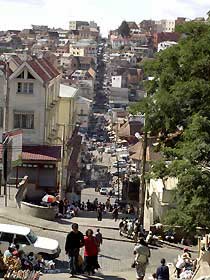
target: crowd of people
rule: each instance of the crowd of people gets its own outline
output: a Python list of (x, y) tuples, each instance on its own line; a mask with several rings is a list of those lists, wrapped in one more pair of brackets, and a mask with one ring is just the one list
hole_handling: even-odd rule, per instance
[(74, 202), (70, 203), (69, 200), (65, 199), (66, 200), (60, 200), (58, 206), (58, 217), (70, 218), (78, 216), (79, 212), (82, 211), (95, 211), (97, 214), (97, 219), (98, 221), (102, 221), (103, 215), (106, 213), (112, 213), (113, 218), (116, 222), (118, 220), (119, 212), (119, 206), (116, 204), (112, 205), (109, 198), (108, 197), (105, 203), (98, 202), (98, 198), (95, 198), (93, 202), (89, 202), (91, 201), (89, 199), (86, 203), (84, 202)]
[[(146, 272), (146, 268), (149, 262), (150, 254), (150, 250), (148, 244), (148, 242), (142, 237), (140, 237), (135, 247), (134, 248), (134, 254), (135, 256), (134, 261), (131, 266), (136, 269), (136, 279), (139, 280), (143, 280)], [(188, 248), (184, 248), (182, 254), (178, 256), (178, 259), (175, 266), (176, 268), (176, 278), (179, 279), (185, 280), (192, 279), (193, 274), (196, 269), (197, 263), (197, 259), (193, 259), (190, 252)], [(154, 280), (169, 280), (170, 278), (169, 268), (166, 264), (166, 260), (162, 257), (160, 264), (155, 273), (152, 274)]]
[(176, 265), (177, 278), (186, 279), (191, 279), (192, 276), (194, 271), (195, 271), (197, 263), (197, 259), (193, 259), (190, 252), (188, 248), (184, 248), (183, 250), (183, 254), (178, 256), (178, 259)]
[[(92, 229), (88, 229), (85, 234), (85, 237), (79, 230), (78, 224), (74, 223), (72, 226), (72, 230), (67, 236), (65, 246), (65, 251), (69, 258), (70, 271), (71, 277), (73, 277), (78, 274), (83, 274), (94, 275), (96, 270), (100, 268), (98, 261), (98, 255), (100, 251), (100, 247), (103, 243), (103, 239), (99, 229), (94, 233)], [(80, 253), (80, 249), (84, 246), (84, 260)]]
[(51, 260), (52, 261), (44, 260), (43, 255), (37, 254), (36, 255), (32, 252), (26, 254), (14, 240), (14, 243), (11, 243), (7, 249), (2, 253), (1, 251), (0, 254), (0, 270), (4, 275), (4, 279), (9, 279), (7, 280), (16, 279), (30, 279), (37, 280), (42, 273), (42, 272), (46, 272), (46, 270), (55, 270), (55, 263)]
[(134, 240), (136, 242), (141, 237), (145, 238), (146, 240), (147, 235), (144, 229), (140, 223), (139, 222), (137, 218), (135, 219), (124, 218), (120, 221), (119, 226), (119, 232), (121, 237), (123, 235), (129, 238)]

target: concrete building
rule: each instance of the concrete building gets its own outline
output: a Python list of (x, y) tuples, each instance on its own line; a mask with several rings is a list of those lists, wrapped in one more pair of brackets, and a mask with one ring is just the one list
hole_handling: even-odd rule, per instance
[(83, 28), (90, 25), (89, 24), (87, 21), (70, 21), (69, 24), (69, 30), (78, 30)]
[(62, 144), (64, 140), (65, 144), (71, 137), (76, 124), (77, 119), (76, 118), (76, 102), (78, 93), (78, 89), (74, 87), (69, 86), (62, 84), (60, 84), (59, 98), (58, 105), (58, 109), (57, 126), (56, 131), (55, 144)]
[(80, 131), (83, 132), (87, 132), (89, 120), (89, 116), (91, 111), (91, 107), (93, 102), (92, 100), (81, 96), (79, 96), (76, 101), (76, 105), (77, 119), (80, 124)]
[(70, 54), (74, 56), (86, 56), (93, 57), (96, 61), (97, 53), (97, 45), (96, 41), (87, 39), (83, 39), (73, 44), (70, 44), (69, 51)]
[[(25, 60), (21, 60), (18, 56), (13, 55), (7, 60), (7, 64), (1, 69), (0, 82), (0, 90), (1, 102), (3, 101), (2, 96), (6, 93), (7, 97), (5, 106), (4, 131), (9, 131), (13, 136), (20, 128), (23, 133), (22, 164), (13, 169), (10, 177), (17, 178), (21, 178), (27, 175), (30, 189), (30, 201), (40, 199), (44, 193), (55, 193), (59, 184), (58, 169), (59, 162), (61, 159), (61, 147), (58, 145), (55, 146), (46, 144), (51, 144), (51, 136), (55, 129), (58, 115), (57, 107), (59, 98), (59, 91), (61, 75), (53, 65), (45, 59), (32, 58), (25, 56)], [(4, 76), (7, 72), (8, 85)], [(7, 90), (5, 91), (6, 86)]]
[(174, 206), (173, 198), (173, 194), (176, 187), (177, 187), (178, 180), (179, 179), (170, 177), (170, 178), (164, 180), (160, 179), (156, 180), (152, 179), (148, 182), (147, 181), (146, 191), (145, 212), (145, 229), (148, 230), (150, 226), (151, 225), (155, 223), (156, 221), (160, 221), (163, 217), (167, 210)]
[(112, 76), (112, 87), (119, 88), (123, 87), (122, 86), (122, 76)]
[(125, 110), (127, 107), (129, 102), (128, 97), (128, 88), (120, 88), (112, 87), (110, 88), (109, 103), (112, 108), (123, 108)]
[(175, 20), (171, 20), (161, 19), (163, 20), (155, 21), (156, 29), (157, 32), (174, 32), (175, 30)]
[(51, 140), (52, 144), (62, 145), (62, 159), (58, 169), (60, 178), (61, 186), (60, 184), (61, 193), (65, 192), (67, 181), (67, 170), (69, 162), (68, 161), (70, 157), (72, 152), (72, 148), (67, 148), (66, 146), (69, 140), (72, 136), (75, 128), (77, 119), (76, 110), (76, 104), (78, 89), (67, 85), (61, 84), (60, 86), (58, 106), (58, 114), (55, 132)]
[(42, 145), (48, 143), (51, 134), (55, 128), (57, 117), (57, 104), (59, 97), (59, 91), (61, 75), (53, 65), (44, 59), (37, 59), (37, 58), (25, 61), (21, 61), (18, 57), (12, 57), (8, 62), (11, 73), (9, 77), (9, 93), (8, 100), (7, 121), (5, 127), (6, 130), (11, 130), (19, 128), (23, 130), (23, 144), (37, 144)]

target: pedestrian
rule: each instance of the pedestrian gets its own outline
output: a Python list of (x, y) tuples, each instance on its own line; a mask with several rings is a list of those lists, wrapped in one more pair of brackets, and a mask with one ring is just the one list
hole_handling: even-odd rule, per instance
[(157, 268), (156, 275), (157, 280), (169, 280), (169, 269), (167, 265), (166, 266), (166, 261), (163, 257), (163, 259), (161, 259), (161, 265)]
[(134, 249), (135, 261), (136, 275), (136, 279), (139, 280), (143, 280), (145, 275), (146, 270), (146, 266), (147, 266), (150, 255), (150, 251), (146, 243), (143, 238), (140, 238), (140, 239)]
[(110, 208), (110, 198), (107, 198), (106, 203), (105, 202), (107, 212), (109, 212)]
[(118, 216), (119, 212), (118, 214), (118, 209), (116, 206), (112, 212), (113, 216), (113, 218), (116, 222), (118, 218)]
[(68, 213), (67, 212), (67, 208), (68, 210), (69, 203), (68, 199), (64, 199), (64, 214)]
[(72, 277), (78, 272), (78, 261), (80, 248), (84, 246), (84, 238), (83, 234), (79, 231), (78, 226), (79, 225), (75, 223), (73, 224), (72, 225), (72, 230), (67, 236), (65, 245), (65, 249), (66, 253), (69, 257), (69, 259), (70, 273)]
[(102, 206), (99, 202), (99, 204), (97, 208), (97, 217), (98, 221), (102, 221), (103, 209), (102, 211)]
[(90, 211), (91, 205), (90, 200), (89, 202), (89, 198), (86, 204), (87, 206), (87, 211)]
[(101, 246), (103, 242), (103, 238), (101, 233), (99, 228), (98, 230), (97, 228), (95, 235), (95, 236), (99, 249), (100, 247)]
[(62, 216), (63, 216), (64, 212), (64, 204), (63, 200), (60, 200), (59, 203), (58, 207), (59, 211), (59, 215)]
[(89, 276), (92, 272), (93, 276), (95, 273), (95, 269), (99, 269), (100, 267), (98, 263), (98, 246), (96, 238), (93, 235), (93, 231), (92, 229), (88, 229), (86, 232), (86, 236), (84, 238), (84, 243), (85, 247), (84, 254), (84, 271), (88, 273)]

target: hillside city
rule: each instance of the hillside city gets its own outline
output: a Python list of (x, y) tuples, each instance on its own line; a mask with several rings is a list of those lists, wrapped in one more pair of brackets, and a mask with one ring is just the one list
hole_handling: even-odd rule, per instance
[(103, 37), (96, 21), (70, 21), (66, 29), (44, 25), (31, 25), (29, 29), (0, 31), (0, 279), (44, 279), (67, 279), (136, 280), (210, 279), (210, 172), (210, 74), (210, 12), (205, 17), (190, 19), (183, 17), (173, 19), (130, 21), (121, 21), (117, 29), (110, 30), (107, 38)]

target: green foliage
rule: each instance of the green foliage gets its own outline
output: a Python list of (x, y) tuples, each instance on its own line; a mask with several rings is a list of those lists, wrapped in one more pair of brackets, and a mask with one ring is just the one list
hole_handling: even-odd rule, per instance
[(147, 98), (133, 107), (131, 111), (145, 113), (146, 117), (146, 130), (159, 136), (160, 146), (165, 159), (158, 163), (153, 163), (151, 173), (153, 177), (165, 179), (169, 176), (174, 176), (178, 178), (178, 186), (174, 200), (177, 206), (176, 208), (169, 211), (164, 222), (174, 225), (182, 225), (188, 233), (194, 232), (197, 226), (210, 227), (210, 127), (210, 50), (209, 46), (210, 38), (210, 25), (202, 23), (190, 22), (177, 27), (179, 32), (183, 34), (179, 44), (169, 48), (162, 52), (157, 54), (155, 61), (145, 63), (144, 68), (146, 75), (155, 78), (152, 80), (148, 80), (145, 84), (148, 96)]
[(128, 23), (125, 21), (123, 21), (118, 29), (119, 34), (124, 38), (125, 37), (129, 37), (130, 35), (130, 29)]

